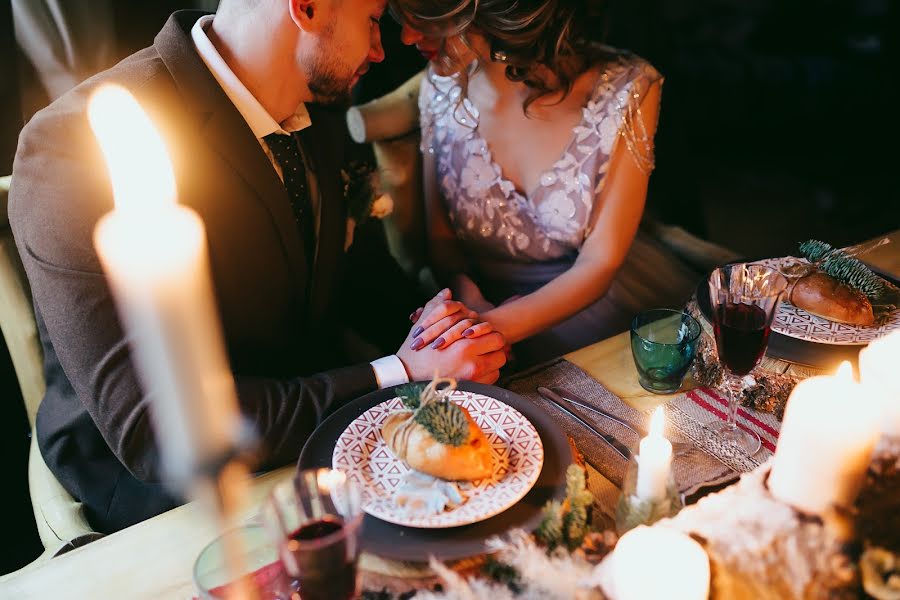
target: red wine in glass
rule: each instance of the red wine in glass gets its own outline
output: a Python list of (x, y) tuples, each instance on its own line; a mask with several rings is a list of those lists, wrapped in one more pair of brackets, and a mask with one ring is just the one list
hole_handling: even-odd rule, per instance
[(734, 375), (744, 376), (750, 373), (765, 353), (770, 330), (768, 315), (761, 307), (747, 304), (722, 304), (715, 309), (714, 326), (717, 348), (720, 360)]
[(340, 535), (345, 525), (341, 518), (329, 515), (306, 523), (287, 537), (284, 543), (285, 561), (289, 566), (288, 571), (296, 580), (302, 600), (350, 600), (356, 596), (356, 552), (348, 552), (348, 540), (346, 535)]

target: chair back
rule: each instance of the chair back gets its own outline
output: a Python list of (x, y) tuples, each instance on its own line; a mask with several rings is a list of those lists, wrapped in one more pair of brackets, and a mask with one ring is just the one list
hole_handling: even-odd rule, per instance
[(30, 425), (34, 426), (36, 413), (45, 391), (42, 350), (36, 323), (29, 284), (13, 238), (8, 219), (8, 191), (11, 177), (2, 177), (0, 181), (0, 326), (10, 354), (23, 397)]

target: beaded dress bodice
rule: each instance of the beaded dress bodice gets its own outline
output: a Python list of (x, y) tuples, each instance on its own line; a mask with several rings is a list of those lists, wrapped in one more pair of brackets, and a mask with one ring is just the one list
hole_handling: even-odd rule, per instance
[(577, 253), (587, 235), (591, 214), (604, 186), (612, 154), (621, 138), (642, 169), (652, 170), (652, 140), (642, 135), (635, 124), (646, 90), (662, 76), (648, 63), (631, 55), (610, 63), (604, 70), (582, 111), (582, 116), (560, 158), (540, 176), (538, 188), (529, 195), (522, 194), (504, 175), (478, 129), (479, 111), (464, 95), (456, 77), (440, 77), (430, 71), (423, 81), (419, 99), (422, 125), (422, 151), (434, 155), (439, 186), (449, 217), (459, 239), (470, 256), (510, 260), (527, 263), (554, 260)]

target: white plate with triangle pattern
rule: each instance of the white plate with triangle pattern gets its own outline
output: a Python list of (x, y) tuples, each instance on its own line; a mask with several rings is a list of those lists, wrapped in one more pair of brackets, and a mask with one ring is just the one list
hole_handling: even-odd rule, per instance
[(459, 482), (458, 487), (467, 500), (457, 507), (432, 515), (415, 515), (397, 506), (393, 497), (409, 467), (393, 455), (381, 435), (382, 424), (392, 412), (403, 408), (402, 401), (396, 397), (373, 407), (351, 422), (338, 439), (332, 457), (333, 467), (341, 470), (361, 487), (365, 512), (375, 517), (394, 524), (420, 528), (447, 528), (472, 524), (494, 516), (513, 506), (527, 494), (539, 478), (544, 458), (544, 451), (541, 439), (531, 422), (514, 408), (494, 398), (468, 391), (454, 390), (447, 397), (466, 408), (487, 437), (494, 455), (494, 472), (490, 478), (471, 482)]

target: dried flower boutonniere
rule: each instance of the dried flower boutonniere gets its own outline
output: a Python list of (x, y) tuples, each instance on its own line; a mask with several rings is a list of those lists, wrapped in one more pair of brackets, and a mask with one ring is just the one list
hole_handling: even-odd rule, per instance
[(348, 218), (345, 251), (352, 244), (355, 227), (371, 218), (381, 219), (391, 214), (393, 210), (393, 200), (389, 194), (381, 192), (380, 179), (377, 169), (368, 161), (354, 160), (349, 162), (341, 172), (344, 196), (346, 200), (348, 209)]

